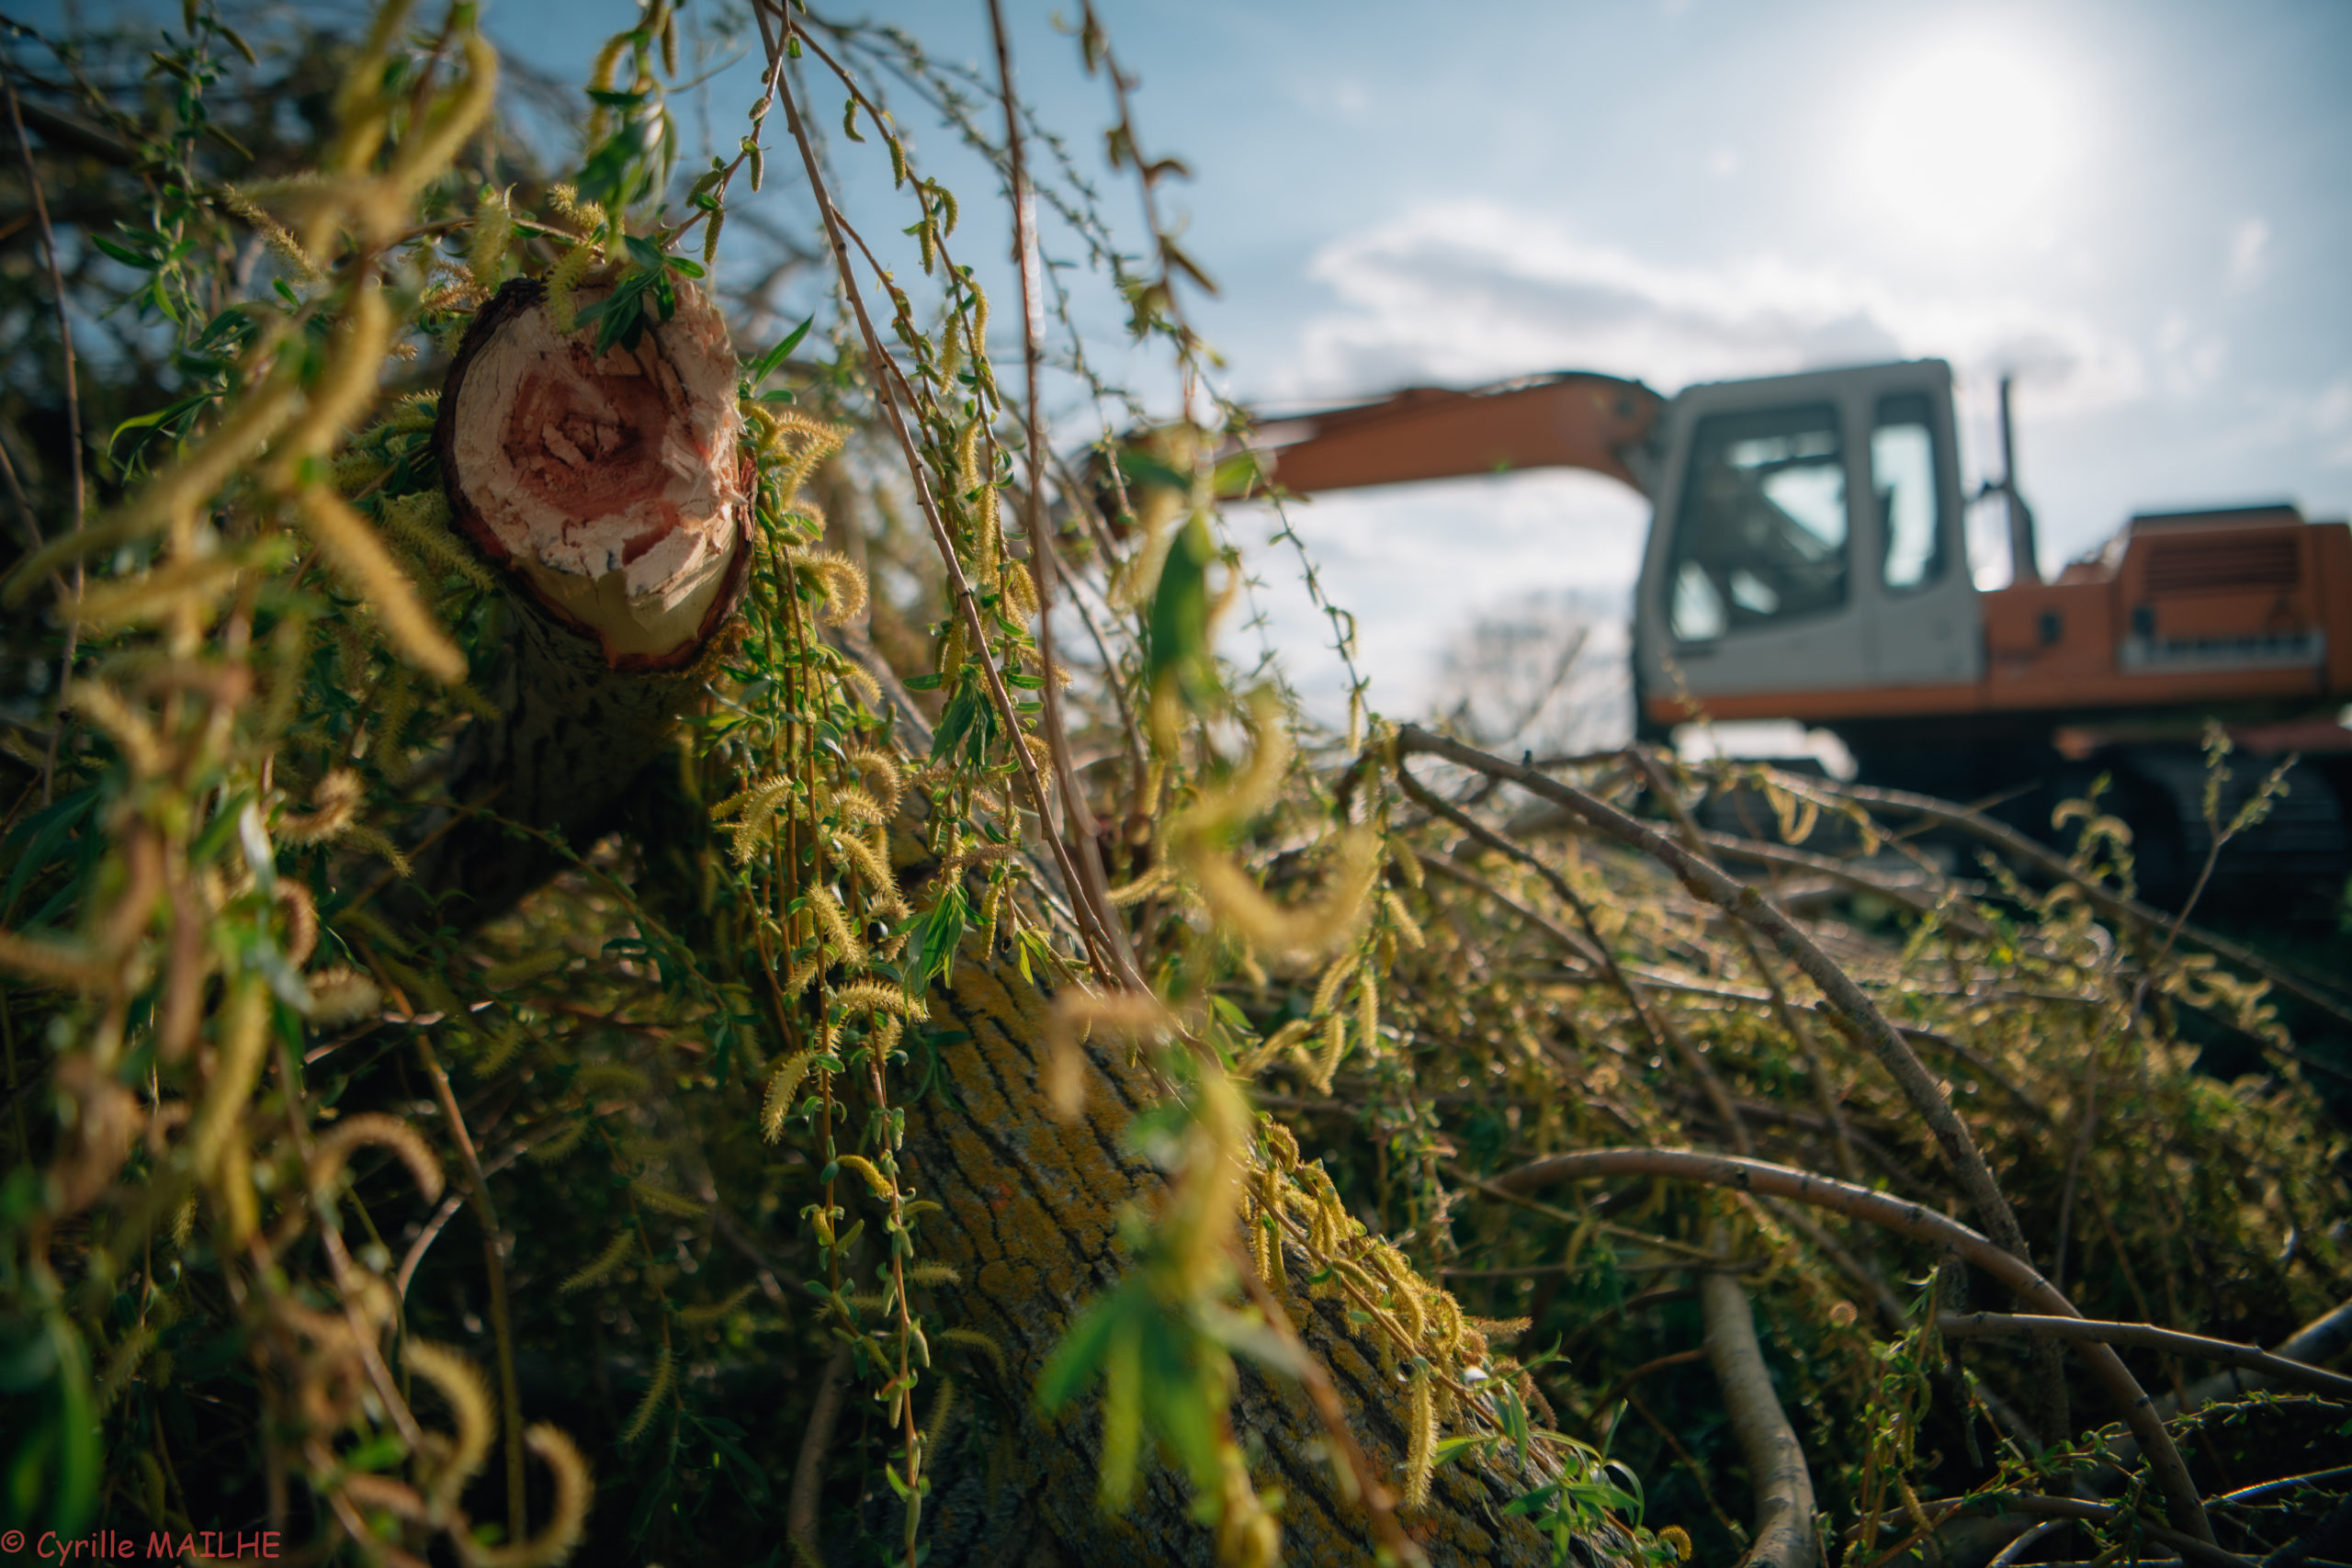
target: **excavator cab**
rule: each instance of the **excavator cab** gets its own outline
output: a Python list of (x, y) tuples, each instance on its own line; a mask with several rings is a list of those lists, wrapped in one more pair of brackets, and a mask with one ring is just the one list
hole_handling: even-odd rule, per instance
[[(2352, 858), (2352, 738), (2337, 711), (2352, 695), (2352, 531), (2342, 522), (2308, 523), (2287, 503), (2139, 517), (2105, 550), (2044, 582), (2034, 567), (2033, 522), (2016, 489), (2003, 389), (2003, 494), (2016, 581), (1980, 594), (1968, 569), (1950, 366), (1923, 360), (1693, 386), (1668, 400), (1637, 382), (1574, 370), (1464, 389), (1408, 389), (1381, 400), (1273, 421), (1256, 431), (1250, 473), (1302, 494), (1534, 467), (1578, 467), (1635, 485), (1656, 506), (1635, 593), (1632, 659), (1638, 734), (1657, 739), (1690, 719), (1789, 721), (1835, 731), (1868, 782), (1962, 798), (2002, 798), (2016, 826), (2046, 833), (2054, 804), (2110, 777), (2110, 809), (2132, 827), (2142, 889), (2162, 901), (2185, 897), (2212, 843), (2199, 736), (2216, 719), (2256, 757), (2303, 756), (2259, 832), (2243, 836), (2204, 897), (2282, 903), (2278, 888), (2317, 889), (2319, 918), (2330, 922)], [(2242, 765), (2216, 807), (2226, 822), (2263, 772)]]
[(1929, 360), (1691, 387), (1670, 403), (1652, 443), (1656, 517), (1636, 592), (1634, 658), (1645, 728), (1658, 728), (1731, 699), (1806, 693), (1809, 706), (1834, 711), (1840, 693), (1882, 694), (1888, 686), (1973, 682), (1983, 660), (1978, 598), (1967, 572), (1949, 365)]

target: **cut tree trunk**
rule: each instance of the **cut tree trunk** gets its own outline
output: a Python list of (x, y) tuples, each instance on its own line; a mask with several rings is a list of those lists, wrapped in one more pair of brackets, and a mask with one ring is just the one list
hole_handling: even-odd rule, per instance
[[(453, 758), (447, 788), (458, 819), (421, 855), (410, 918), (471, 928), (503, 911), (566, 865), (568, 857), (503, 824), (555, 834), (580, 854), (610, 828), (703, 689), (709, 658), (741, 600), (749, 559), (748, 475), (735, 465), (734, 362), (716, 312), (684, 288), (674, 321), (650, 327), (635, 354), (591, 355), (587, 333), (560, 333), (539, 285), (516, 281), (486, 306), (468, 333), (442, 397), (435, 443), (457, 525), (507, 581), (514, 620), (511, 652), (491, 690), (500, 716), (469, 727)], [(1038, 1083), (1050, 996), (1012, 967), (966, 962), (935, 998), (939, 1021), (967, 1037), (940, 1053), (947, 1089), (908, 1108), (905, 1157), (919, 1193), (944, 1207), (921, 1224), (924, 1255), (956, 1266), (966, 1283), (944, 1304), (1004, 1352), (993, 1396), (1021, 1457), (997, 1495), (974, 1501), (975, 1486), (944, 1483), (924, 1521), (934, 1562), (1210, 1563), (1216, 1553), (1181, 1476), (1152, 1460), (1126, 1515), (1107, 1517), (1095, 1503), (1100, 1420), (1091, 1401), (1050, 1419), (1037, 1411), (1031, 1390), (1074, 1314), (1121, 1277), (1120, 1212), (1155, 1206), (1167, 1188), (1161, 1172), (1120, 1147), (1123, 1127), (1159, 1092), (1145, 1069), (1098, 1051), (1082, 1119), (1056, 1122)], [(1371, 1563), (1375, 1555), (1366, 1512), (1322, 1456), (1328, 1440), (1302, 1390), (1244, 1365), (1230, 1413), (1260, 1486), (1281, 1488), (1284, 1560), (1295, 1564)], [(1430, 1504), (1399, 1516), (1435, 1564), (1552, 1562), (1550, 1540), (1502, 1507), (1533, 1483), (1508, 1459), (1452, 1463), (1437, 1471)], [(1393, 1490), (1401, 1490), (1408, 1393), (1336, 1303), (1283, 1297), (1300, 1336), (1330, 1371), (1358, 1439)], [(1632, 1561), (1631, 1541), (1609, 1530), (1574, 1544), (1572, 1562)], [(1313, 1265), (1294, 1253), (1288, 1272), (1303, 1279)]]
[[(449, 765), (448, 800), (472, 816), (444, 829), (419, 859), (419, 883), (461, 900), (444, 914), (469, 927), (495, 917), (568, 863), (563, 852), (503, 823), (550, 832), (581, 853), (616, 824), (645, 766), (664, 752), (707, 680), (706, 661), (741, 600), (751, 559), (751, 472), (738, 453), (737, 367), (721, 318), (693, 288), (682, 286), (674, 319), (649, 326), (637, 348), (594, 355), (590, 332), (559, 333), (542, 285), (516, 278), (481, 310), (464, 338), (441, 396), (434, 442), (455, 524), (506, 581), (513, 637), (487, 693), (501, 716), (463, 730)], [(575, 297), (583, 307), (601, 296), (584, 288)]]

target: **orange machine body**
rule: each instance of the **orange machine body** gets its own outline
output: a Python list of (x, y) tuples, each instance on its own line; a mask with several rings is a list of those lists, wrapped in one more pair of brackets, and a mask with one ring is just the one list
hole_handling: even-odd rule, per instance
[[(2352, 530), (2344, 522), (2309, 523), (2290, 506), (2136, 517), (2099, 557), (2070, 565), (2054, 582), (2018, 584), (1978, 594), (1985, 662), (1982, 678), (1965, 682), (1721, 695), (1699, 704), (1716, 720), (1786, 719), (1834, 728), (1842, 722), (1968, 715), (2125, 718), (2156, 710), (2224, 709), (2248, 716), (2326, 709), (2352, 699)], [(1695, 716), (1671, 694), (1652, 694), (1645, 706), (1653, 721), (1674, 724)]]

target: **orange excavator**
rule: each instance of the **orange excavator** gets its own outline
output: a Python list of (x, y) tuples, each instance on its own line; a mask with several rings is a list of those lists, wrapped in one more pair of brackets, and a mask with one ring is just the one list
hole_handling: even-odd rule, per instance
[[(2352, 814), (2352, 735), (2337, 719), (2352, 694), (2352, 530), (2279, 503), (2136, 516), (2100, 550), (2045, 582), (2037, 570), (2033, 519), (2015, 484), (2007, 384), (2001, 391), (2004, 477), (1963, 496), (1949, 365), (1927, 359), (1694, 386), (1667, 399), (1638, 382), (1574, 371), (1463, 390), (1414, 388), (1372, 402), (1267, 421), (1251, 437), (1263, 478), (1296, 495), (1544, 467), (1584, 468), (1634, 486), (1655, 506), (1633, 611), (1632, 664), (1637, 732), (1657, 739), (1692, 718), (1788, 720), (1836, 733), (1868, 782), (1962, 799), (2007, 796), (2017, 825), (2049, 832), (2049, 807), (2108, 773), (2110, 808), (2133, 828), (2141, 884), (2153, 897), (2179, 898), (2203, 865), (2210, 842), (2199, 736), (2208, 717), (2224, 723), (2243, 753), (2221, 819), (2280, 754), (2302, 756), (2268, 822), (2229, 848), (2206, 899), (2246, 903), (2290, 882), (2334, 907), (2351, 865), (2345, 823)], [(1996, 497), (2006, 503), (2012, 583), (1980, 592), (1967, 565), (1964, 503)]]

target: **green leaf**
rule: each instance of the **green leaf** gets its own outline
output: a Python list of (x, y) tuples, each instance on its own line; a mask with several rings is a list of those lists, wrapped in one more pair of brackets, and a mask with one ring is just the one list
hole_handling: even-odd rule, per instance
[(1132, 1280), (1086, 1309), (1057, 1345), (1039, 1378), (1035, 1392), (1041, 1407), (1049, 1413), (1058, 1410), (1093, 1376), (1110, 1349), (1112, 1340), (1138, 1303), (1138, 1283)]
[(163, 427), (176, 419), (217, 400), (222, 394), (215, 389), (207, 389), (180, 399), (157, 411), (123, 421), (109, 435), (107, 450), (109, 460), (114, 457), (117, 446), (127, 433)]
[(1191, 475), (1177, 469), (1158, 457), (1140, 449), (1131, 447), (1121, 450), (1117, 459), (1120, 469), (1129, 479), (1190, 491), (1193, 482)]
[(943, 677), (935, 672), (909, 677), (902, 683), (908, 690), (926, 692), (938, 689), (943, 682)]
[(921, 917), (915, 931), (917, 960), (916, 984), (920, 987), (928, 985), (934, 978), (952, 979), (954, 960), (967, 924), (969, 911), (961, 885), (951, 881), (933, 907)]
[(785, 363), (811, 330), (814, 319), (813, 314), (794, 329), (779, 343), (746, 367), (746, 376), (754, 389)]
[(952, 756), (956, 747), (980, 715), (983, 706), (967, 671), (956, 692), (950, 699), (933, 735), (933, 757), (936, 759)]
[(87, 237), (92, 244), (103, 254), (117, 261), (141, 270), (152, 270), (161, 265), (159, 258), (151, 254), (141, 253), (101, 234), (90, 233)]
[(1217, 688), (1209, 628), (1209, 600), (1206, 568), (1216, 553), (1204, 519), (1196, 514), (1189, 521), (1170, 549), (1155, 593), (1148, 627), (1148, 673), (1154, 684), (1172, 674), (1182, 694), (1197, 704), (1213, 695)]

